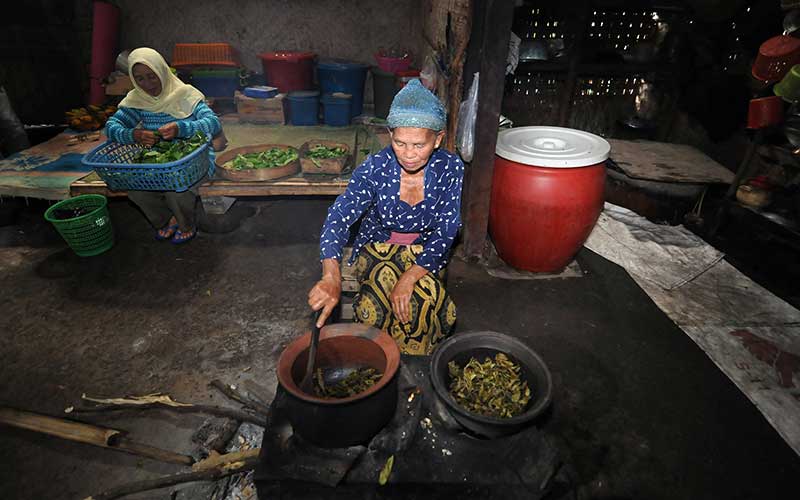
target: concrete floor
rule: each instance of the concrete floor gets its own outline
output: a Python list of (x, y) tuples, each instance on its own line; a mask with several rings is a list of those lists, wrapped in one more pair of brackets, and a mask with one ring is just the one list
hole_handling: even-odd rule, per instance
[[(274, 365), (283, 347), (310, 324), (305, 294), (318, 276), (317, 237), (330, 198), (238, 200), (231, 213), (242, 221), (208, 220), (207, 231), (185, 247), (156, 242), (142, 216), (124, 200), (111, 200), (111, 212), (118, 244), (105, 255), (80, 260), (41, 217), (46, 205), (19, 206), (19, 199), (1, 203), (0, 252), (0, 404), (60, 416), (66, 407), (80, 405), (81, 394), (105, 397), (164, 392), (181, 401), (232, 405), (207, 384), (215, 377), (236, 384), (250, 379), (272, 394), (276, 385)], [(543, 357), (554, 375), (553, 407), (541, 425), (561, 441), (576, 472), (581, 498), (675, 499), (741, 499), (785, 497), (800, 476), (800, 460), (738, 389), (718, 370), (703, 352), (652, 303), (623, 270), (585, 249), (577, 256), (585, 276), (561, 280), (506, 281), (489, 276), (482, 267), (455, 259), (450, 266), (449, 288), (459, 308), (458, 331), (496, 330), (522, 338)], [(0, 428), (0, 499), (76, 499), (131, 480), (180, 471), (179, 467), (8, 428)], [(205, 419), (201, 416), (149, 412), (136, 416), (96, 415), (85, 420), (131, 432), (131, 438), (183, 453), (191, 451), (190, 435)], [(130, 498), (169, 498), (169, 490)]]

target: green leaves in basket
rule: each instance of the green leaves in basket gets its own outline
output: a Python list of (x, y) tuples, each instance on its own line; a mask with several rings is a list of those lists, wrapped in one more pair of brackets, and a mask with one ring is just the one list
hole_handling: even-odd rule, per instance
[(225, 164), (226, 168), (234, 170), (243, 170), (281, 167), (298, 159), (298, 152), (293, 148), (272, 148), (268, 150), (256, 153), (238, 154), (235, 159)]
[[(187, 139), (178, 139), (170, 141), (164, 140), (159, 140), (153, 147), (142, 149), (133, 161), (133, 163), (159, 164), (174, 162), (183, 158), (202, 146), (207, 142), (207, 138), (203, 132), (197, 131), (194, 135)], [(161, 135), (157, 134), (158, 138)]]
[(520, 377), (520, 366), (511, 361), (504, 353), (497, 353), (493, 359), (487, 357), (482, 363), (472, 357), (462, 368), (454, 360), (448, 363), (450, 378), (450, 393), (459, 405), (470, 411), (484, 416), (500, 418), (508, 418), (521, 414), (525, 409), (531, 397), (531, 391), (526, 382)]
[(318, 145), (309, 149), (307, 155), (309, 158), (316, 159), (337, 158), (346, 155), (346, 149), (342, 147), (327, 147), (323, 145)]

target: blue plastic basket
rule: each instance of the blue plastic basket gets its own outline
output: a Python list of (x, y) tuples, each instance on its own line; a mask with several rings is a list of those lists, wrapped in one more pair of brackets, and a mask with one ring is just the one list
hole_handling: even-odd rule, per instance
[(173, 162), (161, 164), (145, 164), (131, 163), (132, 159), (145, 147), (139, 144), (122, 144), (108, 141), (86, 154), (81, 161), (83, 165), (93, 168), (112, 191), (129, 190), (164, 191), (184, 192), (209, 172), (209, 141), (185, 157)]

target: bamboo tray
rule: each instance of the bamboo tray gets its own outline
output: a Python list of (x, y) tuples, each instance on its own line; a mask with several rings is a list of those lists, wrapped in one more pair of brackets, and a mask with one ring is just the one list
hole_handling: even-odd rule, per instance
[(258, 145), (246, 146), (232, 149), (221, 154), (216, 157), (217, 172), (220, 177), (230, 180), (237, 181), (263, 181), (276, 179), (296, 174), (299, 172), (301, 167), (299, 159), (277, 168), (269, 168), (242, 170), (234, 170), (226, 167), (225, 164), (234, 160), (237, 155), (241, 154), (256, 153), (275, 148), (287, 149), (292, 148), (292, 146), (281, 144), (262, 144)]

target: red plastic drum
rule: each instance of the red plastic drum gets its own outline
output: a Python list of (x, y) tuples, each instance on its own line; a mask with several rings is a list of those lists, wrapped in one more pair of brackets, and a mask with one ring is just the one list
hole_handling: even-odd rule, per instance
[(558, 127), (533, 126), (508, 129), (498, 134), (490, 208), (489, 231), (499, 255), (507, 264), (518, 269), (534, 272), (558, 272), (568, 265), (591, 232), (604, 205), (605, 162), (610, 152), (610, 144), (602, 137), (578, 130)]

